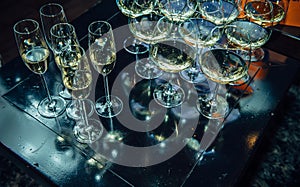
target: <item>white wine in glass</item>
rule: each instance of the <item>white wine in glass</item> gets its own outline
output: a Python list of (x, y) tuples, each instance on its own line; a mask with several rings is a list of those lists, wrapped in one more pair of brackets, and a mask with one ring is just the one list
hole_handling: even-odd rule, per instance
[(208, 20), (216, 24), (216, 25), (223, 26), (231, 22), (238, 17), (239, 13), (239, 10), (238, 3), (232, 0), (203, 0), (198, 2), (199, 10), (204, 19)]
[(66, 103), (65, 100), (60, 97), (56, 96), (51, 96), (45, 79), (44, 74), (48, 70), (49, 56), (50, 52), (40, 30), (38, 22), (34, 20), (30, 19), (25, 19), (17, 22), (14, 26), (14, 33), (20, 55), (28, 69), (33, 72), (41, 76), (42, 82), (47, 94), (47, 98), (43, 99), (39, 104), (37, 108), (40, 115), (44, 117), (49, 117), (49, 118), (58, 116), (64, 112)]
[[(158, 67), (164, 71), (172, 73), (177, 73), (185, 69), (190, 67), (194, 62), (196, 53), (193, 47), (188, 44), (182, 40), (172, 38), (174, 39), (167, 39), (159, 42), (152, 45), (150, 49), (150, 58)], [(183, 89), (179, 86), (170, 82), (172, 81), (168, 79), (168, 82), (160, 85), (155, 89), (153, 94), (156, 102), (164, 107), (169, 108), (175, 107), (180, 105), (184, 102), (185, 94)]]
[(205, 48), (208, 48), (212, 46), (220, 39), (222, 34), (220, 28), (216, 26), (217, 25), (207, 20), (200, 18), (191, 18), (180, 24), (179, 28), (179, 32), (183, 39), (189, 44), (197, 48), (197, 56), (196, 60), (192, 65), (191, 67), (180, 72), (181, 77), (185, 80), (192, 83), (197, 83), (205, 81), (206, 79), (205, 75), (201, 72), (201, 70), (199, 66), (199, 62), (201, 54)]
[(207, 77), (209, 79), (217, 83), (212, 94), (207, 97), (203, 97), (199, 98), (199, 102), (198, 109), (201, 114), (206, 117), (210, 119), (214, 119), (223, 118), (228, 114), (229, 108), (227, 100), (222, 96), (218, 94), (220, 84), (228, 84), (238, 80), (245, 76), (247, 73), (248, 68), (245, 62), (240, 56), (233, 52), (229, 49), (223, 48), (225, 49), (220, 48), (209, 50), (202, 54), (201, 60), (199, 61), (202, 71)]
[[(58, 23), (53, 26), (52, 26), (50, 30), (50, 34), (52, 49), (54, 55), (54, 59), (58, 68), (62, 71), (62, 66), (61, 62), (63, 59), (61, 54), (63, 50), (67, 49), (68, 48), (73, 45), (79, 45), (79, 43), (75, 29), (73, 25), (69, 23)], [(78, 100), (72, 100), (66, 107), (67, 114), (70, 118), (75, 119), (77, 119), (81, 117), (80, 111), (78, 109), (78, 104), (79, 106)], [(83, 102), (85, 102), (88, 115), (91, 116), (94, 112), (94, 105), (92, 101), (88, 99), (83, 100)], [(67, 98), (72, 99), (71, 95), (66, 87), (64, 87), (64, 90), (59, 93), (64, 93), (64, 98)]]
[(77, 141), (83, 143), (92, 143), (98, 140), (101, 136), (103, 132), (103, 128), (102, 124), (99, 120), (93, 119), (89, 119), (86, 109), (86, 105), (84, 101), (90, 95), (92, 83), (92, 73), (89, 64), (88, 59), (83, 48), (77, 45), (71, 45), (66, 48), (64, 48), (60, 54), (61, 58), (61, 69), (63, 82), (66, 88), (69, 89), (73, 99), (78, 103), (77, 108), (80, 114), (80, 117), (76, 118), (76, 123), (73, 129), (74, 134)]
[(88, 34), (89, 56), (91, 60), (93, 66), (95, 70), (103, 76), (105, 93), (105, 96), (101, 97), (96, 101), (95, 105), (97, 114), (102, 117), (109, 118), (113, 117), (117, 115), (122, 111), (123, 105), (122, 101), (116, 96), (110, 95), (108, 83), (108, 75), (114, 68), (116, 61), (116, 50), (114, 38), (112, 28), (108, 22), (104, 21), (94, 21), (89, 25), (88, 30)]
[[(168, 20), (166, 17), (154, 14), (143, 15), (135, 18), (129, 18), (129, 26), (130, 30), (135, 38), (145, 43), (145, 45), (151, 46), (151, 45), (160, 41), (168, 37), (170, 33), (172, 28), (172, 24)], [(137, 74), (141, 77), (145, 79), (154, 79), (160, 77), (163, 73), (149, 58), (146, 60), (140, 60), (136, 58), (135, 70)], [(125, 45), (125, 50), (127, 47)]]

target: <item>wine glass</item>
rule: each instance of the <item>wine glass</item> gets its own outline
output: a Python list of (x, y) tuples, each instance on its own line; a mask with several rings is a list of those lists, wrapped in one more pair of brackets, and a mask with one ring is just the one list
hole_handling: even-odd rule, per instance
[(158, 6), (161, 13), (165, 16), (171, 21), (176, 22), (182, 22), (193, 16), (196, 10), (197, 4), (198, 3), (194, 0), (162, 0), (158, 2)]
[(126, 16), (129, 17), (133, 18), (153, 12), (157, 2), (157, 0), (116, 0), (116, 3), (121, 12)]
[[(172, 39), (163, 40), (152, 45), (150, 49), (150, 58), (158, 67), (164, 71), (171, 73), (177, 73), (187, 68), (189, 68), (195, 59), (195, 51), (193, 47), (189, 45), (185, 42), (183, 40), (179, 39), (172, 38)], [(158, 86), (154, 91), (153, 95), (156, 102), (164, 107), (169, 108), (175, 107), (181, 105), (184, 100), (185, 95), (183, 89), (179, 86), (170, 82), (172, 81), (170, 79), (169, 81)]]
[(203, 18), (208, 20), (216, 24), (216, 25), (223, 26), (231, 22), (238, 17), (239, 13), (238, 3), (232, 0), (201, 0), (203, 1), (198, 1), (198, 5), (200, 14), (204, 17)]
[(271, 26), (272, 15), (273, 7), (272, 3), (268, 0), (245, 0), (245, 3), (244, 10), (248, 19), (250, 22), (254, 22), (262, 26), (266, 27)]
[(63, 8), (60, 4), (54, 3), (49, 3), (42, 6), (41, 7), (39, 11), (40, 15), (41, 23), (42, 23), (42, 27), (46, 42), (52, 51), (51, 39), (51, 35), (50, 30), (52, 26), (58, 23), (66, 23), (68, 22)]
[[(62, 71), (62, 65), (61, 63), (63, 56), (61, 55), (62, 51), (69, 47), (71, 45), (79, 45), (79, 42), (73, 25), (69, 23), (58, 23), (51, 27), (50, 32), (50, 42), (54, 56), (54, 59), (58, 68)], [(78, 107), (79, 103), (78, 100), (73, 100), (67, 105), (66, 110), (68, 116), (73, 119), (77, 119), (81, 117), (80, 110), (79, 112)], [(84, 102), (87, 110), (88, 116), (92, 115), (94, 111), (94, 105), (92, 101), (88, 99), (85, 99), (81, 101)], [(63, 88), (65, 89), (64, 93), (69, 95), (68, 99), (69, 98), (71, 98), (71, 95), (66, 87)]]
[(73, 132), (77, 141), (81, 143), (91, 143), (97, 141), (101, 136), (103, 132), (103, 127), (102, 123), (98, 120), (94, 119), (89, 119), (86, 110), (86, 106), (83, 100), (87, 99), (90, 94), (91, 90), (92, 82), (92, 73), (89, 64), (88, 59), (83, 48), (78, 45), (70, 45), (62, 49), (60, 54), (62, 78), (65, 86), (69, 90), (71, 94), (73, 99), (78, 101), (79, 105), (77, 105), (80, 112), (80, 117), (76, 119), (76, 123), (73, 129)]
[(223, 118), (229, 113), (229, 108), (228, 103), (225, 97), (221, 96), (218, 92), (219, 90), (220, 84), (224, 85), (235, 81), (240, 79), (246, 75), (248, 69), (246, 64), (244, 60), (238, 55), (232, 51), (228, 49), (222, 48), (218, 48), (216, 49), (212, 49), (207, 51), (202, 54), (200, 62), (200, 66), (203, 72), (207, 77), (209, 79), (216, 83), (216, 85), (213, 92), (206, 97), (199, 97), (199, 104), (197, 108), (202, 115), (210, 119), (214, 119)]
[[(122, 13), (123, 14), (129, 18), (135, 18), (144, 15), (149, 14), (155, 11), (157, 0), (116, 0), (116, 3), (119, 9)], [(148, 51), (148, 47), (147, 47), (141, 42), (130, 36), (128, 38), (124, 40), (124, 46), (126, 50), (127, 51), (132, 54), (135, 54), (137, 59), (135, 60), (138, 61), (138, 55), (146, 53)]]
[(246, 20), (237, 20), (232, 23), (225, 29), (225, 33), (228, 41), (232, 44), (241, 48), (242, 49), (249, 50), (251, 54), (250, 56), (249, 54), (250, 59), (246, 59), (252, 61), (250, 62), (255, 62), (263, 59), (264, 57), (264, 52), (262, 48), (261, 48), (269, 39), (271, 35), (272, 31), (269, 29), (263, 27), (253, 22), (250, 22)]
[(289, 2), (289, 0), (271, 0), (273, 6), (272, 19), (272, 26), (274, 26), (278, 24), (283, 20), (285, 19), (288, 9), (290, 0)]
[[(165, 17), (151, 13), (134, 18), (129, 18), (129, 26), (130, 30), (134, 36), (136, 38), (149, 46), (163, 39), (168, 37), (172, 27), (172, 25)], [(137, 74), (141, 77), (145, 79), (152, 79), (157, 78), (162, 75), (163, 72), (148, 58), (147, 60), (137, 60), (135, 66), (135, 70)], [(125, 45), (125, 49), (127, 48)]]
[(103, 76), (105, 92), (105, 96), (101, 97), (96, 101), (95, 105), (97, 114), (103, 117), (108, 118), (114, 117), (120, 113), (123, 107), (122, 101), (116, 96), (110, 95), (109, 91), (108, 82), (108, 75), (113, 69), (115, 65), (116, 59), (116, 50), (114, 38), (112, 28), (108, 22), (104, 21), (93, 21), (88, 27), (88, 34), (89, 56), (93, 66), (95, 70)]
[(178, 36), (178, 27), (180, 23), (192, 17), (195, 13), (197, 8), (197, 4), (196, 0), (160, 0), (162, 1), (158, 1), (158, 5), (160, 13), (164, 15), (166, 17), (171, 21), (174, 28), (172, 29), (171, 36), (174, 38), (180, 38), (180, 36)]
[(19, 21), (15, 24), (13, 28), (16, 41), (18, 48), (19, 53), (22, 59), (29, 70), (41, 76), (42, 82), (47, 94), (47, 98), (44, 99), (39, 103), (37, 108), (40, 115), (44, 117), (49, 117), (49, 118), (58, 116), (64, 112), (66, 103), (65, 100), (60, 97), (56, 96), (51, 96), (44, 75), (48, 68), (49, 58), (50, 53), (46, 43), (42, 35), (38, 22), (32, 19), (26, 19)]
[(264, 27), (268, 27), (273, 26), (277, 24), (284, 19), (288, 8), (289, 2), (288, 0), (259, 0), (261, 1), (255, 0), (246, 0), (244, 9), (249, 21), (254, 22)]
[(202, 52), (204, 48), (208, 48), (213, 45), (220, 39), (222, 34), (220, 28), (218, 27), (213, 23), (207, 20), (200, 18), (191, 18), (180, 24), (179, 31), (180, 34), (187, 43), (197, 48), (197, 60), (193, 63), (191, 67), (180, 72), (181, 77), (185, 80), (192, 83), (198, 83), (206, 80), (205, 76), (201, 71), (199, 62), (200, 58)]
[[(65, 13), (63, 8), (60, 4), (56, 3), (49, 3), (40, 7), (39, 11), (41, 23), (42, 23), (42, 28), (46, 42), (47, 42), (49, 48), (53, 51), (51, 41), (51, 33), (50, 31), (52, 26), (58, 23), (67, 23), (68, 21)], [(70, 99), (72, 97), (71, 96), (66, 89), (62, 86), (63, 87), (59, 87), (59, 91), (58, 91), (60, 96), (66, 99)]]

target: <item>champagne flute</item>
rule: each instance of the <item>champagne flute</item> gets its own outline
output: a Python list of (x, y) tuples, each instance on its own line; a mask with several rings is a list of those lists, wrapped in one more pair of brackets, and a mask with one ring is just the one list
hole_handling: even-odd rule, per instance
[(45, 41), (40, 30), (38, 22), (32, 19), (26, 19), (19, 21), (15, 24), (13, 28), (16, 41), (18, 48), (19, 53), (22, 59), (29, 70), (41, 76), (42, 82), (47, 94), (47, 98), (44, 99), (39, 103), (37, 108), (40, 115), (44, 117), (49, 117), (49, 118), (58, 116), (64, 112), (66, 103), (65, 100), (60, 97), (56, 96), (51, 96), (44, 75), (48, 68), (49, 58), (50, 53)]
[(220, 28), (216, 26), (217, 25), (207, 20), (200, 18), (191, 18), (180, 24), (179, 31), (180, 34), (187, 43), (191, 45), (196, 47), (197, 51), (197, 60), (193, 63), (191, 67), (180, 72), (181, 77), (185, 80), (192, 83), (198, 83), (206, 80), (205, 76), (201, 71), (199, 62), (201, 54), (204, 48), (208, 48), (212, 46), (220, 39), (222, 34)]
[[(79, 45), (79, 43), (75, 30), (74, 26), (69, 23), (58, 23), (51, 27), (50, 31), (50, 35), (52, 50), (54, 55), (54, 59), (58, 68), (62, 71), (62, 61), (63, 55), (61, 55), (62, 51), (68, 48), (72, 45)], [(78, 100), (73, 100), (67, 105), (66, 110), (68, 116), (73, 119), (77, 119), (81, 117), (80, 110), (79, 112), (78, 107), (79, 103)], [(92, 101), (88, 99), (85, 99), (81, 101), (84, 102), (87, 110), (88, 116), (92, 115), (94, 111), (94, 105)], [(65, 89), (64, 93), (69, 95), (69, 98), (71, 98), (71, 95), (66, 87), (63, 88)]]
[(111, 118), (119, 114), (123, 108), (123, 104), (121, 100), (116, 96), (110, 95), (108, 83), (108, 75), (113, 69), (115, 65), (116, 59), (116, 50), (114, 38), (112, 28), (108, 22), (104, 21), (94, 21), (89, 25), (88, 30), (88, 38), (89, 52), (89, 56), (93, 65), (94, 69), (103, 76), (105, 92), (105, 96), (98, 98), (95, 104), (97, 115), (107, 118)]
[[(63, 8), (60, 4), (54, 3), (49, 3), (40, 7), (39, 14), (40, 14), (40, 18), (42, 25), (42, 27), (46, 42), (47, 42), (49, 48), (53, 51), (52, 45), (51, 42), (51, 31), (50, 31), (53, 26), (58, 23), (67, 23), (68, 21), (65, 13)], [(59, 91), (58, 91), (60, 96), (66, 99), (70, 99), (71, 97), (70, 93), (68, 93), (67, 89), (62, 86), (63, 87), (59, 87)]]
[(73, 99), (78, 101), (79, 105), (77, 105), (80, 112), (80, 117), (76, 119), (76, 123), (73, 129), (73, 132), (77, 141), (81, 143), (91, 143), (97, 141), (101, 136), (103, 132), (103, 127), (102, 123), (98, 120), (94, 119), (89, 119), (86, 110), (86, 106), (83, 101), (90, 95), (92, 83), (92, 73), (89, 64), (88, 59), (83, 48), (77, 45), (69, 45), (61, 51), (60, 55), (61, 63), (61, 69), (63, 82), (66, 88), (70, 90)]

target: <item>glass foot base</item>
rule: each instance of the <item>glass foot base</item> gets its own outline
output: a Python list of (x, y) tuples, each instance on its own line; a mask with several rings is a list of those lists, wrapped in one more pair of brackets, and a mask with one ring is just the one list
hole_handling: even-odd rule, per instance
[(192, 68), (188, 68), (188, 69), (181, 71), (180, 74), (181, 78), (187, 81), (187, 82), (194, 83), (198, 83), (203, 82), (207, 80), (204, 74), (200, 72), (200, 69)]
[(102, 136), (103, 132), (103, 126), (101, 122), (97, 120), (93, 119), (89, 119), (88, 122), (88, 124), (85, 124), (84, 121), (77, 121), (76, 124), (73, 129), (74, 135), (77, 141), (81, 143), (92, 143), (96, 141)]
[(149, 49), (147, 45), (144, 43), (138, 40), (133, 37), (128, 37), (123, 43), (123, 45), (126, 51), (132, 54), (142, 54), (146, 53)]
[(115, 96), (110, 96), (110, 103), (107, 103), (107, 101), (106, 96), (103, 96), (96, 101), (95, 106), (96, 112), (99, 116), (107, 118), (109, 118), (113, 117), (117, 115), (122, 111), (123, 105), (122, 101), (117, 97)]
[(50, 103), (48, 98), (43, 99), (39, 104), (37, 109), (38, 109), (39, 114), (43, 116), (44, 117), (51, 118), (56, 117), (60, 115), (64, 112), (66, 105), (66, 101), (62, 98), (58, 96), (51, 96), (52, 100), (52, 103)]
[(67, 88), (66, 89), (63, 85), (59, 85), (57, 88), (57, 91), (59, 95), (60, 96), (65, 99), (72, 99), (72, 95), (70, 93)]
[[(82, 116), (80, 112), (80, 108), (78, 107), (81, 107), (78, 100), (73, 100), (67, 105), (66, 110), (66, 112), (68, 117), (74, 119), (74, 120), (78, 120), (82, 118)], [(92, 116), (94, 112), (94, 105), (92, 101), (88, 99), (83, 99), (85, 100), (82, 100), (85, 105), (86, 113), (88, 117)]]
[(223, 118), (228, 114), (229, 110), (229, 108), (227, 100), (223, 97), (219, 95), (218, 94), (214, 100), (210, 99), (202, 98), (199, 99), (199, 103), (197, 106), (198, 111), (204, 116), (208, 118), (209, 119), (216, 119)]
[(185, 95), (183, 89), (177, 85), (167, 83), (162, 85), (161, 85), (157, 88), (154, 91), (153, 95), (156, 102), (162, 106), (168, 108), (170, 108), (178, 106), (182, 104), (184, 100)]
[(250, 58), (252, 58), (248, 60), (251, 62), (257, 62), (263, 60), (263, 59), (265, 55), (265, 53), (263, 49), (261, 48), (257, 48), (259, 49), (256, 49), (252, 51), (251, 52), (251, 57), (247, 57)]
[(164, 72), (160, 69), (152, 62), (147, 58), (148, 59), (141, 59), (136, 62), (135, 66), (135, 70), (138, 75), (142, 78), (147, 79), (154, 79), (160, 77), (163, 73)]

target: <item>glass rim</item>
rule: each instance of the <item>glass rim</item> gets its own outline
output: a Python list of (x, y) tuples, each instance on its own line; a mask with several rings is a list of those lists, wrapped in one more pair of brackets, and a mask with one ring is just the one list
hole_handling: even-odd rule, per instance
[(93, 22), (89, 24), (88, 29), (89, 33), (96, 34), (94, 35), (98, 34), (94, 31), (96, 31), (99, 29), (95, 30), (92, 30), (92, 28), (95, 24), (99, 24), (99, 23), (107, 26), (108, 28), (108, 32), (111, 31), (112, 31), (112, 27), (110, 23), (106, 21), (100, 20), (96, 21), (93, 21)]
[[(49, 3), (42, 5), (39, 10), (40, 14), (46, 17), (54, 17), (62, 13), (63, 15), (64, 13), (64, 9), (62, 5), (57, 3)], [(44, 8), (48, 7), (49, 6), (54, 6), (59, 7), (58, 12), (54, 14), (47, 14), (44, 12)]]
[[(39, 24), (36, 20), (28, 18), (29, 19), (24, 19), (20, 20), (14, 24), (13, 28), (15, 33), (20, 34), (30, 34), (35, 32), (39, 30)], [(27, 22), (29, 23), (30, 22), (34, 24), (32, 25), (36, 27), (32, 30), (25, 32), (26, 31), (21, 31), (18, 29), (16, 28), (22, 23), (24, 23)]]
[[(76, 34), (75, 28), (72, 24), (68, 23), (58, 23), (54, 25), (53, 25), (50, 30), (50, 34), (56, 37), (63, 38), (65, 38), (73, 34)], [(71, 28), (71, 32), (68, 33), (68, 35), (58, 35), (55, 33), (53, 31), (56, 26), (60, 26), (58, 25), (67, 25), (70, 30)]]

